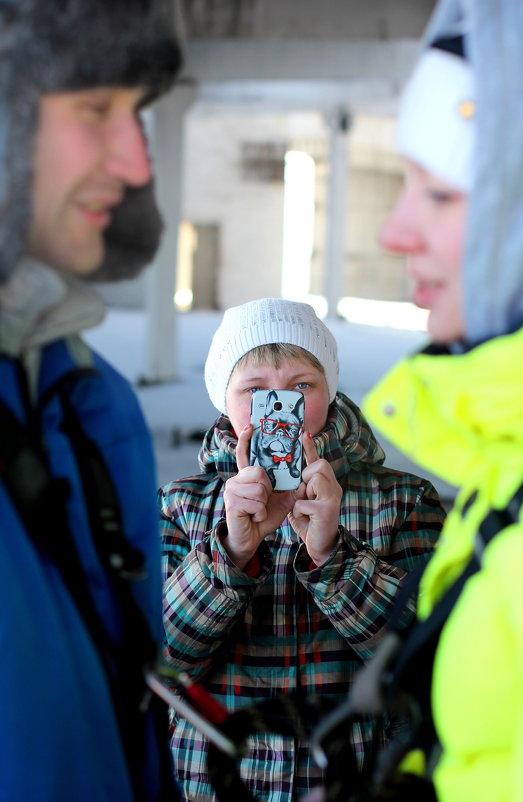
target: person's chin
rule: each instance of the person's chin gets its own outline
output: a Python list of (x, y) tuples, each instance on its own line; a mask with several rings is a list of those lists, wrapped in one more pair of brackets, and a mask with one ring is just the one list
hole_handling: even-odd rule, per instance
[(75, 247), (70, 249), (70, 256), (69, 267), (65, 268), (70, 272), (79, 276), (87, 276), (94, 272), (99, 268), (103, 261), (105, 256), (105, 248), (102, 235), (97, 232), (97, 236), (92, 236), (82, 242), (78, 242)]
[(447, 345), (454, 342), (460, 342), (463, 338), (462, 327), (455, 321), (447, 320), (443, 319), (434, 312), (430, 312), (428, 318), (427, 329), (432, 341), (438, 345)]
[(96, 271), (102, 263), (105, 255), (103, 247), (86, 249), (78, 248), (75, 252), (61, 258), (58, 264), (55, 264), (61, 271), (75, 275), (79, 277), (87, 277)]

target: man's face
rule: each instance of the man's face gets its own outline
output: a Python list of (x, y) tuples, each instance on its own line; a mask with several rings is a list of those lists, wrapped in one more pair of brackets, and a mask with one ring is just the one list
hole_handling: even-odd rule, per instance
[(149, 158), (137, 110), (144, 94), (142, 89), (98, 88), (91, 90), (46, 94), (40, 100), (39, 121), (35, 144), (32, 222), (29, 243), (29, 255), (51, 266), (79, 275), (86, 275), (97, 269), (104, 257), (103, 231), (110, 223), (112, 209), (121, 202), (126, 187), (146, 185), (151, 178)]

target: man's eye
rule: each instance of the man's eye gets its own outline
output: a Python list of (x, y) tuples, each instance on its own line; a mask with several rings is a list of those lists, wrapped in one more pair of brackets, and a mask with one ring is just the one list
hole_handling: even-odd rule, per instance
[(83, 107), (84, 112), (88, 118), (96, 119), (103, 118), (108, 113), (109, 109), (109, 105), (107, 102), (99, 101), (92, 101), (94, 102), (85, 103)]

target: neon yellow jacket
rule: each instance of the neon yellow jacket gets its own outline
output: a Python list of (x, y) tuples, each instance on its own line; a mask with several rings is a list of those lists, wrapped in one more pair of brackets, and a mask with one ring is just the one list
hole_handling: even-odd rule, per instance
[[(397, 365), (366, 398), (363, 407), (370, 420), (393, 442), (424, 467), (460, 488), (454, 507), (446, 521), (436, 552), (423, 578), (419, 604), (419, 617), (426, 617), (441, 594), (461, 572), (470, 557), (477, 526), (491, 507), (504, 508), (523, 480), (523, 330), (514, 334), (496, 338), (462, 355), (440, 355), (418, 354)], [(481, 570), (468, 581), (443, 630), (435, 659), (432, 690), (433, 719), (444, 751), (433, 776), (440, 802), (521, 802), (523, 798), (523, 522), (520, 511), (519, 522), (503, 530), (485, 550)]]

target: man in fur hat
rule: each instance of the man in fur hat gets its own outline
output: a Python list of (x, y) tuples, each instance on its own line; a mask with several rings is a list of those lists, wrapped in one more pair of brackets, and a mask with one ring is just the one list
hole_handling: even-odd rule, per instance
[(126, 381), (83, 342), (77, 332), (101, 321), (104, 305), (88, 286), (91, 278), (108, 280), (133, 276), (153, 258), (162, 229), (152, 192), (151, 168), (139, 115), (141, 107), (171, 86), (180, 64), (170, 0), (0, 0), (0, 595), (1, 705), (0, 728), (0, 795), (5, 802), (120, 802), (174, 800), (162, 722), (146, 694), (144, 671), (153, 662), (162, 633), (154, 471), (151, 442), (135, 398)]

